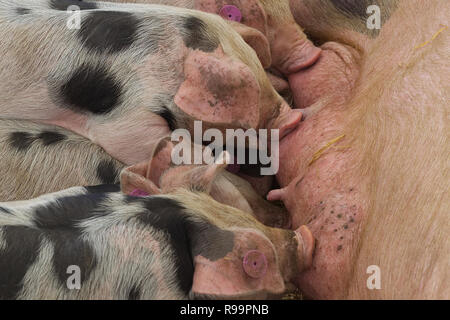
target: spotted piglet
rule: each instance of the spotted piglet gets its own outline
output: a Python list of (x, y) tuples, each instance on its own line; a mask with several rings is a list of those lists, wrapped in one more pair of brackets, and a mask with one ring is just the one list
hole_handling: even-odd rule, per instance
[[(238, 209), (251, 215), (260, 222), (268, 226), (286, 229), (290, 227), (290, 216), (284, 207), (272, 204), (256, 192), (250, 183), (238, 176), (226, 170), (228, 165), (185, 165), (173, 166), (172, 161), (172, 156), (175, 146), (168, 138), (160, 141), (151, 159), (123, 170), (120, 176), (122, 191), (127, 194), (157, 195), (170, 193), (179, 188), (189, 188), (206, 178), (210, 182), (205, 190), (213, 199), (221, 203)], [(223, 159), (219, 157), (218, 161), (228, 161), (231, 159)], [(227, 153), (221, 156), (229, 156)]]
[[(267, 39), (270, 49), (271, 55), (259, 55), (261, 61), (265, 67), (271, 67), (269, 71), (277, 71), (272, 73), (268, 73), (275, 87), (282, 91), (286, 89), (288, 85), (283, 79), (294, 73), (307, 68), (314, 64), (319, 58), (321, 53), (321, 49), (315, 46), (307, 37), (301, 28), (296, 22), (291, 11), (290, 1), (286, 0), (105, 0), (112, 2), (153, 3), (157, 3), (199, 10), (220, 15), (225, 19), (245, 25), (255, 29), (262, 33)], [(256, 40), (250, 36), (247, 41), (250, 45)]]
[(0, 202), (32, 199), (44, 194), (56, 192), (76, 186), (84, 186), (119, 183), (120, 172), (125, 166), (105, 152), (102, 148), (83, 137), (63, 128), (24, 120), (8, 120), (0, 119), (0, 175), (1, 179), (0, 192)]
[[(194, 120), (202, 120), (204, 129), (215, 128), (221, 130), (241, 128), (260, 128), (281, 129), (281, 135), (301, 119), (301, 113), (292, 111), (271, 85), (257, 56), (270, 55), (270, 49), (261, 33), (241, 25), (237, 30), (245, 37), (249, 35), (264, 45), (255, 45), (258, 55), (231, 26), (218, 16), (188, 9), (164, 6), (73, 1), (41, 0), (0, 0), (0, 54), (2, 58), (0, 72), (0, 119), (28, 120), (63, 127), (89, 139), (100, 146), (117, 160), (129, 165), (138, 163), (150, 157), (157, 141), (178, 127), (193, 130)], [(80, 12), (66, 12), (70, 4), (78, 5)]]
[(314, 239), (306, 226), (293, 231), (265, 227), (247, 213), (215, 201), (204, 191), (210, 187), (214, 165), (187, 188), (180, 188), (166, 195), (138, 197), (121, 194), (118, 186), (78, 187), (47, 195), (28, 201), (0, 203), (0, 299), (120, 299), (259, 298), (278, 297), (296, 283), (300, 273), (311, 265), (314, 246)]

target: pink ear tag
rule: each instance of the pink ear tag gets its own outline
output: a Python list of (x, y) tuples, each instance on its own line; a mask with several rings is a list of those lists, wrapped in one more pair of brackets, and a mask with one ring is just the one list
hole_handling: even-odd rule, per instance
[(267, 270), (267, 260), (264, 254), (257, 250), (252, 250), (247, 252), (243, 260), (243, 267), (245, 272), (249, 276), (256, 279), (264, 276)]
[(223, 6), (219, 13), (220, 16), (227, 20), (235, 21), (237, 22), (241, 22), (242, 18), (242, 14), (240, 10), (236, 6), (232, 5), (226, 5), (224, 6)]
[(146, 192), (138, 189), (136, 189), (129, 194), (130, 196), (139, 197), (145, 197), (150, 195)]

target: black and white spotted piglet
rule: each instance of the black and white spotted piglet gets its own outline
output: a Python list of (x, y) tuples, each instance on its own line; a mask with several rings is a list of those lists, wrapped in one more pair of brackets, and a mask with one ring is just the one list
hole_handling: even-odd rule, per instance
[(117, 191), (116, 185), (85, 188), (77, 187), (27, 201), (0, 203), (0, 299), (175, 299), (198, 298), (263, 298), (284, 293), (287, 283), (295, 283), (299, 273), (311, 263), (313, 244), (311, 233), (304, 227), (295, 232), (268, 228), (260, 224), (249, 215), (216, 202), (206, 194), (181, 190), (169, 195), (142, 198), (127, 196)]
[[(252, 37), (257, 50), (270, 50), (262, 34), (244, 26), (235, 29), (218, 16), (188, 9), (155, 5), (121, 4), (68, 0), (0, 0), (0, 119), (29, 120), (63, 127), (91, 140), (116, 159), (128, 165), (135, 164), (150, 157), (157, 142), (176, 128), (193, 129), (194, 120), (201, 120), (204, 128), (228, 129), (268, 127), (272, 129), (289, 127), (290, 123), (281, 123), (291, 111), (288, 106), (271, 85), (256, 54), (240, 35)], [(72, 5), (76, 5), (81, 11), (66, 11)]]
[(84, 186), (119, 183), (119, 174), (125, 166), (105, 152), (102, 148), (83, 137), (63, 128), (24, 120), (6, 120), (0, 119), (0, 175), (1, 179), (0, 194), (0, 202), (32, 199), (42, 195), (70, 188), (76, 186)]

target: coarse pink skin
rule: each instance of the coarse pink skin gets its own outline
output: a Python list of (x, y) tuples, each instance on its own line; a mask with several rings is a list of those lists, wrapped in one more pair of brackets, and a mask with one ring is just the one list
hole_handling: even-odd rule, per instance
[(334, 42), (328, 42), (321, 46), (322, 54), (314, 66), (289, 76), (289, 83), (291, 87), (294, 98), (295, 107), (299, 109), (304, 109), (309, 107), (324, 97), (330, 100), (332, 99), (334, 104), (341, 105), (350, 97), (351, 91), (358, 76), (358, 69), (354, 67), (358, 53), (356, 50), (348, 46)]
[[(283, 200), (287, 210), (291, 213), (293, 229), (305, 223), (311, 230), (317, 241), (317, 245), (312, 268), (300, 276), (298, 285), (307, 296), (321, 299), (341, 297), (342, 292), (346, 287), (350, 277), (352, 257), (355, 242), (359, 237), (359, 232), (364, 216), (364, 178), (350, 175), (352, 162), (357, 156), (348, 152), (331, 151), (325, 154), (311, 166), (307, 166), (313, 155), (315, 145), (335, 138), (336, 123), (338, 119), (335, 112), (328, 112), (324, 110), (320, 116), (314, 116), (300, 125), (298, 129), (282, 141), (280, 148), (280, 159), (286, 159), (281, 166), (278, 177), (281, 186), (285, 187), (278, 196), (276, 191), (269, 194), (269, 200)], [(304, 151), (295, 156), (291, 157), (293, 148)]]
[(292, 110), (286, 102), (276, 92), (267, 79), (263, 78), (258, 79), (249, 67), (242, 62), (227, 56), (221, 47), (210, 53), (206, 53), (197, 50), (190, 52), (184, 63), (184, 70), (185, 78), (174, 99), (177, 106), (191, 118), (203, 121), (204, 129), (215, 128), (224, 130), (233, 128), (256, 129), (265, 128), (279, 130), (280, 137), (284, 137), (301, 121), (303, 116), (301, 110)]
[[(290, 76), (289, 80), (295, 99), (296, 106), (301, 108), (314, 107), (302, 110), (306, 117), (296, 130), (284, 138), (280, 144), (280, 170), (277, 177), (283, 190), (273, 191), (268, 196), (268, 200), (283, 200), (292, 217), (292, 225), (294, 229), (302, 225), (308, 225), (317, 241), (312, 268), (299, 276), (298, 285), (308, 297), (322, 299), (343, 297), (345, 289), (351, 276), (352, 262), (356, 241), (359, 237), (366, 207), (365, 202), (364, 178), (351, 175), (352, 165), (358, 162), (358, 155), (345, 149), (345, 139), (339, 141), (328, 150), (315, 162), (311, 163), (315, 153), (325, 144), (342, 135), (346, 126), (345, 102), (349, 97), (359, 72), (355, 65), (358, 54), (353, 48), (340, 44), (331, 42), (323, 45), (322, 55), (314, 66)], [(295, 149), (295, 157), (291, 156)]]

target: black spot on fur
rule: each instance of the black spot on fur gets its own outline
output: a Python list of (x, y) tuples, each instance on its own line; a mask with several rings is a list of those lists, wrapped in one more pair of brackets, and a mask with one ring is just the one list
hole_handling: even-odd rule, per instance
[(99, 164), (97, 168), (97, 176), (103, 184), (114, 184), (119, 183), (119, 173), (114, 162), (110, 160), (104, 160), (99, 163)]
[(65, 285), (70, 274), (67, 273), (67, 268), (72, 265), (78, 266), (81, 271), (81, 281), (85, 281), (97, 264), (97, 259), (93, 249), (89, 243), (82, 238), (82, 230), (78, 224), (84, 220), (108, 214), (109, 212), (102, 210), (100, 206), (107, 198), (107, 194), (99, 193), (92, 193), (90, 194), (83, 194), (58, 198), (34, 209), (33, 218), (34, 224), (42, 231), (43, 235), (51, 241), (54, 247), (53, 264), (54, 269), (61, 283)]
[(138, 216), (140, 221), (164, 232), (169, 236), (170, 245), (175, 252), (175, 265), (177, 268), (177, 278), (180, 285), (180, 289), (187, 294), (191, 290), (194, 269), (193, 266), (193, 258), (197, 255), (201, 255), (212, 261), (220, 259), (233, 249), (234, 243), (234, 233), (223, 230), (206, 222), (193, 221), (184, 210), (184, 206), (173, 200), (160, 197), (149, 197), (147, 198), (137, 198), (129, 199), (129, 201), (140, 202), (146, 207), (148, 211)]
[(177, 269), (176, 275), (181, 290), (186, 293), (191, 290), (194, 270), (188, 235), (185, 226), (185, 222), (186, 216), (183, 212), (184, 208), (177, 202), (169, 199), (154, 197), (148, 198), (136, 198), (128, 197), (130, 202), (140, 202), (149, 210), (139, 215), (138, 219), (143, 223), (167, 233), (171, 247), (174, 251), (174, 263)]
[(45, 230), (45, 234), (52, 242), (54, 246), (53, 265), (58, 278), (64, 286), (65, 285), (70, 274), (67, 273), (67, 268), (72, 265), (75, 265), (79, 267), (81, 272), (81, 282), (85, 281), (97, 264), (97, 260), (93, 249), (89, 243), (81, 237), (79, 230), (59, 228), (57, 229), (53, 229)]
[(2, 207), (0, 207), (0, 212), (2, 213), (11, 214), (11, 211), (6, 208)]
[(75, 5), (79, 7), (81, 11), (82, 10), (97, 9), (97, 5), (95, 3), (85, 2), (81, 0), (51, 0), (50, 3), (50, 8), (55, 10), (59, 10), (66, 11), (69, 6)]
[(35, 261), (38, 255), (41, 241), (41, 232), (24, 226), (5, 226), (1, 228), (4, 242), (4, 248), (0, 250), (0, 299), (5, 300), (9, 300), (16, 299), (22, 288), (24, 277), (30, 267)]
[(173, 131), (177, 128), (176, 125), (176, 120), (174, 114), (166, 107), (164, 107), (157, 112), (155, 113), (164, 118), (168, 124), (169, 129)]
[(19, 15), (23, 15), (28, 14), (32, 11), (31, 10), (27, 8), (23, 8), (19, 7), (20, 8), (16, 8), (16, 13)]
[(370, 4), (365, 0), (330, 0), (335, 7), (336, 8), (347, 16), (351, 17), (366, 18), (367, 16), (366, 10)]
[(66, 139), (66, 136), (57, 132), (45, 131), (39, 134), (40, 135), (35, 136), (30, 133), (26, 132), (15, 132), (11, 133), (9, 137), (9, 141), (10, 145), (20, 151), (25, 151), (30, 148), (33, 142), (40, 140), (44, 146), (48, 146), (57, 143)]
[(34, 222), (37, 227), (47, 229), (63, 228), (68, 229), (78, 229), (77, 225), (80, 221), (101, 215), (103, 213), (99, 210), (99, 205), (106, 199), (107, 195), (102, 193), (93, 193), (91, 194), (83, 194), (72, 196), (61, 197), (54, 201), (50, 201), (44, 205), (38, 207), (34, 210), (33, 219)]
[(20, 151), (25, 151), (29, 149), (35, 139), (35, 138), (32, 134), (25, 132), (14, 132), (10, 134), (9, 138), (9, 142), (10, 146)]
[(128, 296), (128, 300), (140, 300), (141, 293), (141, 289), (139, 285), (137, 284), (135, 284), (130, 290)]
[(102, 53), (113, 53), (121, 51), (130, 47), (136, 39), (140, 22), (138, 18), (131, 13), (127, 12), (101, 11), (96, 11), (91, 13), (83, 19), (78, 35), (85, 46), (90, 49)]
[(76, 111), (89, 112), (95, 114), (106, 114), (112, 111), (120, 103), (122, 91), (122, 87), (115, 77), (104, 68), (97, 66), (82, 65), (73, 73), (68, 81), (58, 89), (58, 93), (63, 103), (74, 108)]
[(48, 131), (44, 131), (37, 136), (38, 139), (41, 139), (44, 146), (48, 146), (65, 140), (68, 137), (63, 134), (56, 132)]
[(113, 193), (120, 192), (121, 190), (120, 184), (109, 184), (109, 185), (89, 186), (84, 188), (86, 189), (88, 193)]
[(211, 52), (215, 50), (219, 45), (219, 40), (211, 35), (208, 31), (206, 24), (203, 21), (196, 17), (189, 17), (185, 19), (183, 24), (183, 28), (182, 32), (184, 41), (187, 47), (195, 50), (198, 49), (205, 52)]
[(223, 230), (218, 227), (207, 222), (194, 222), (190, 221), (187, 225), (189, 235), (192, 247), (193, 255), (200, 255), (211, 261), (216, 261), (222, 258), (232, 251), (234, 246), (234, 234), (229, 231)]

